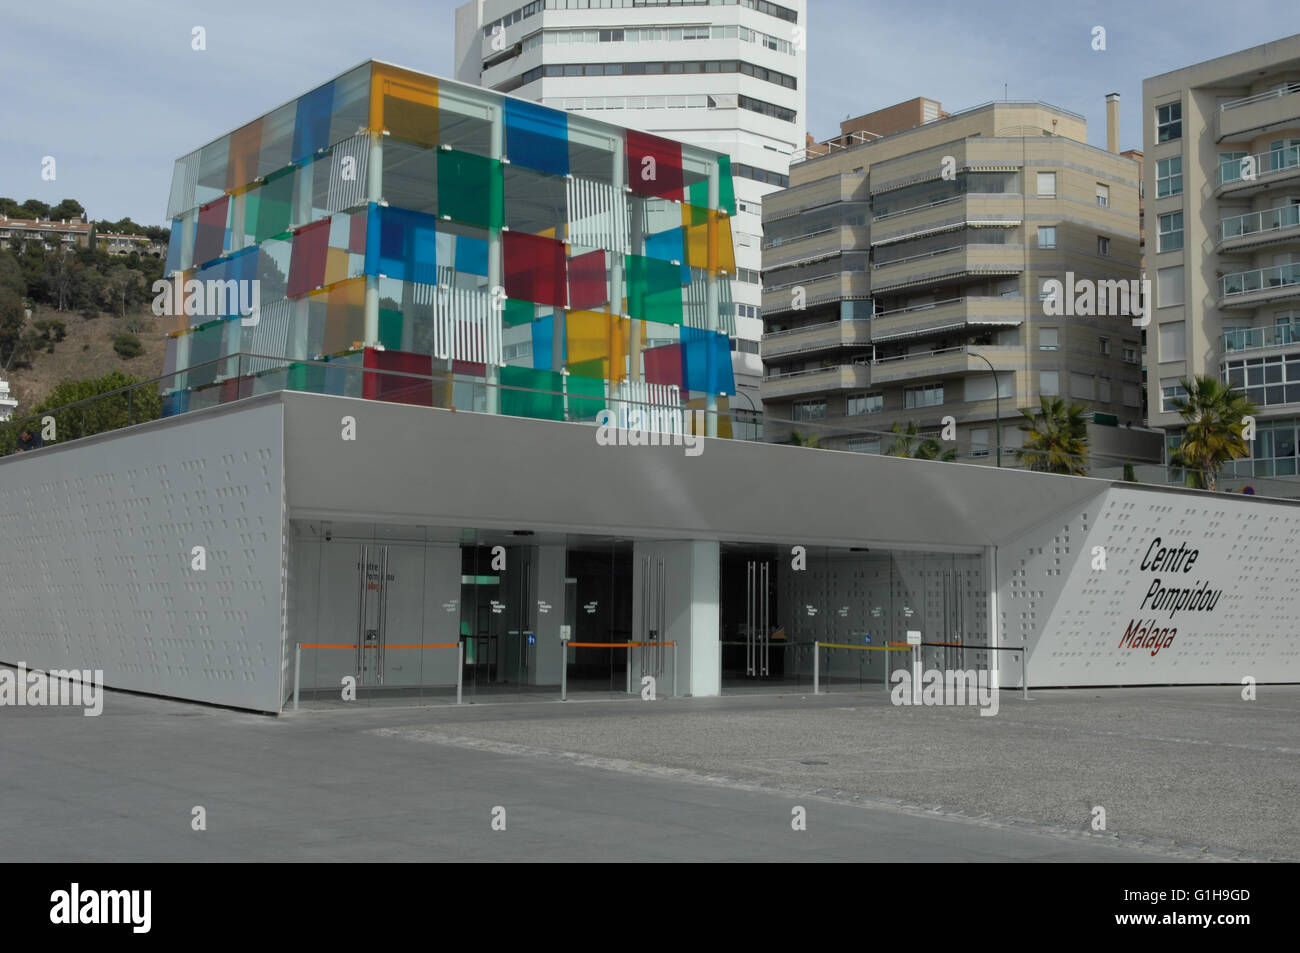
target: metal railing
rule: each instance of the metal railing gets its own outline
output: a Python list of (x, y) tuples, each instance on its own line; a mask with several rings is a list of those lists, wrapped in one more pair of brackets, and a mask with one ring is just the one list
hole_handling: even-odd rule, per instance
[(1229, 160), (1221, 164), (1218, 173), (1218, 186), (1241, 181), (1252, 182), (1263, 176), (1283, 171), (1300, 168), (1300, 146), (1291, 146), (1247, 156), (1240, 159)]
[(1269, 327), (1228, 330), (1224, 332), (1221, 344), (1223, 353), (1227, 354), (1244, 351), (1290, 346), (1300, 344), (1300, 322)]
[(1220, 113), (1252, 104), (1282, 97), (1300, 92), (1300, 83), (1289, 83), (1282, 87), (1220, 104)]
[(1280, 289), (1300, 284), (1300, 263), (1293, 263), (1226, 275), (1219, 279), (1219, 297), (1226, 298), (1257, 292)]
[(1264, 233), (1300, 226), (1300, 204), (1294, 204), (1222, 219), (1219, 228), (1219, 240), (1224, 241), (1249, 235)]

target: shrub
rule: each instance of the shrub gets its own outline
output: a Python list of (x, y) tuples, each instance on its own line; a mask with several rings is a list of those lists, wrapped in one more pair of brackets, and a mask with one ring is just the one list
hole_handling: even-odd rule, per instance
[(125, 360), (141, 355), (144, 351), (143, 345), (134, 334), (123, 333), (116, 335), (113, 339), (113, 348), (120, 357)]

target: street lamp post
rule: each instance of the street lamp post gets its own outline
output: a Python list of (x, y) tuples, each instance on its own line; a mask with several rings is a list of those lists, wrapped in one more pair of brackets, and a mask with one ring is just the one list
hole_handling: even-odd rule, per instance
[(1000, 423), (1000, 388), (996, 370), (986, 356), (968, 350), (967, 353), (979, 358), (989, 365), (993, 378), (995, 387), (995, 425), (997, 432), (997, 467), (1001, 468), (1002, 452), (1002, 433)]

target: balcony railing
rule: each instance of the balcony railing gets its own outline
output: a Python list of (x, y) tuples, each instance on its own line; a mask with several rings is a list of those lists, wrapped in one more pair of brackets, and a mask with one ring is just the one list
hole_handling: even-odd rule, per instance
[(1226, 275), (1219, 280), (1219, 298), (1227, 298), (1264, 291), (1276, 290), (1300, 285), (1300, 262)]
[(1265, 349), (1300, 345), (1300, 323), (1268, 327), (1230, 330), (1223, 333), (1222, 349), (1225, 354), (1251, 350)]
[(853, 319), (828, 322), (763, 334), (761, 353), (765, 360), (782, 356), (830, 349), (858, 344), (869, 344), (871, 324), (870, 319)]
[(1224, 241), (1250, 235), (1275, 231), (1300, 226), (1300, 204), (1294, 204), (1223, 219), (1220, 224), (1220, 241)]
[(1255, 181), (1260, 177), (1284, 171), (1300, 168), (1300, 146), (1291, 146), (1221, 163), (1218, 175), (1218, 186), (1244, 181)]
[(1300, 92), (1300, 83), (1288, 83), (1287, 85), (1275, 90), (1271, 90), (1240, 99), (1227, 102), (1220, 105), (1220, 112), (1226, 112), (1241, 107)]

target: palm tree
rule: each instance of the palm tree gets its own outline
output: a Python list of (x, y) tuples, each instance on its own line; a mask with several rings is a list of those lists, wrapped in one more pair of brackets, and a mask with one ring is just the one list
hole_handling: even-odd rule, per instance
[(931, 437), (921, 438), (917, 421), (909, 421), (906, 430), (901, 429), (899, 423), (895, 422), (891, 427), (891, 433), (896, 435), (888, 455), (920, 459), (950, 462), (957, 460), (957, 452), (955, 448), (944, 450), (940, 442)]
[(1087, 426), (1082, 405), (1075, 404), (1067, 406), (1060, 396), (1040, 396), (1040, 412), (1036, 415), (1028, 409), (1020, 409), (1025, 420), (1018, 426), (1026, 435), (1023, 448), (1015, 451), (1018, 460), (1034, 471), (1072, 475), (1087, 475)]
[(1250, 449), (1243, 436), (1246, 416), (1253, 416), (1257, 410), (1244, 395), (1212, 376), (1198, 376), (1180, 381), (1187, 397), (1174, 399), (1173, 406), (1187, 423), (1181, 442), (1171, 458), (1171, 463), (1188, 469), (1187, 486), (1212, 490), (1216, 489), (1219, 470), (1228, 461), (1250, 456)]

